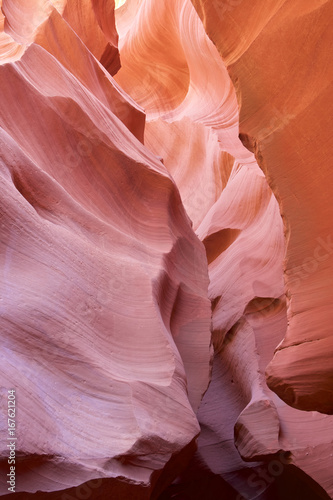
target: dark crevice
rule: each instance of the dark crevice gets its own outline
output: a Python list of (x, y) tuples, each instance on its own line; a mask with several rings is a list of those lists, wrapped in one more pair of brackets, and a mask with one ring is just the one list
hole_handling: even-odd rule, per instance
[(233, 243), (237, 238), (241, 231), (242, 230), (236, 229), (227, 228), (221, 230), (206, 237), (203, 241), (206, 251), (208, 263), (209, 264), (212, 262)]
[(13, 184), (17, 190), (33, 208), (36, 210), (35, 204), (36, 206), (35, 198), (32, 194), (27, 188), (25, 184), (20, 177), (18, 173), (14, 172), (13, 171), (12, 176)]

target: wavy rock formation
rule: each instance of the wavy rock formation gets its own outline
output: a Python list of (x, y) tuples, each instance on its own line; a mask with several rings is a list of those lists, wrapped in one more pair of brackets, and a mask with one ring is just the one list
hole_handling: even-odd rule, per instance
[[(281, 0), (264, 2), (245, 0), (213, 1), (192, 0), (209, 35), (216, 45), (233, 78), (241, 100), (240, 130), (249, 148), (253, 150), (278, 200), (285, 225), (287, 244), (285, 275), (288, 300), (288, 329), (285, 338), (279, 346), (267, 372), (269, 386), (283, 399), (295, 408), (333, 413), (333, 366), (331, 361), (333, 353), (332, 320), (332, 297), (333, 283), (332, 258), (333, 250), (331, 224), (333, 213), (331, 194), (332, 173), (329, 160), (332, 152), (331, 130), (332, 114), (328, 104), (332, 98), (333, 69), (330, 60), (330, 49), (333, 43), (333, 36), (329, 21), (333, 12), (332, 1), (318, 0), (311, 2)], [(291, 72), (298, 77), (291, 78)]]
[[(326, 127), (330, 119), (327, 102), (332, 76), (325, 47), (332, 42), (328, 22), (332, 7), (330, 1), (305, 1), (195, 0), (129, 0), (115, 4), (113, 0), (3, 0), (0, 32), (0, 174), (1, 190), (0, 215), (1, 253), (2, 407), (9, 389), (15, 388), (17, 396), (17, 498), (129, 498), (166, 500), (170, 498), (252, 499), (293, 498), (333, 498), (333, 443), (331, 339), (328, 326), (330, 317), (331, 253), (328, 155), (330, 144)], [(8, 471), (6, 439), (1, 441), (1, 470)], [(7, 494), (6, 472), (2, 473), (0, 496)], [(3, 419), (0, 434), (7, 436), (7, 424)]]
[[(228, 73), (216, 49), (207, 37), (189, 2), (171, 2), (158, 8), (156, 2), (128, 3), (117, 13), (122, 67), (115, 78), (147, 112), (145, 143), (155, 154), (160, 156), (178, 185), (184, 205), (193, 222), (193, 226), (206, 248), (210, 279), (209, 294), (213, 308), (213, 337), (215, 352), (212, 380), (198, 413), (201, 429), (198, 457), (216, 474), (220, 474), (243, 495), (265, 495), (265, 491), (290, 463), (294, 463), (321, 484), (328, 492), (333, 493), (330, 470), (332, 458), (332, 420), (315, 412), (308, 414), (292, 409), (282, 402), (266, 385), (265, 370), (273, 356), (274, 350), (284, 337), (287, 327), (285, 291), (283, 276), (283, 261), (285, 253), (284, 232), (279, 206), (253, 156), (244, 149), (238, 138), (238, 104)], [(159, 36), (162, 30), (167, 40), (180, 42), (166, 67), (167, 44), (161, 42)], [(256, 489), (254, 479), (259, 477), (264, 466), (268, 477)], [(317, 463), (308, 458), (310, 448), (316, 453)], [(250, 35), (255, 38), (258, 30)]]
[[(100, 478), (119, 478), (118, 493), (126, 496), (126, 484), (136, 484), (143, 499), (153, 489), (166, 463), (172, 468), (173, 456), (189, 447), (200, 430), (194, 414), (208, 385), (210, 366), (210, 305), (207, 295), (208, 279), (204, 247), (193, 232), (174, 183), (164, 166), (140, 143), (144, 122), (144, 114), (124, 93), (60, 14), (53, 10), (19, 60), (0, 66), (1, 104), (1, 267), (2, 393), (15, 387), (19, 408), (16, 451), (28, 472), (17, 476), (17, 491), (52, 491)], [(6, 466), (6, 442), (2, 441), (1, 458)], [(1, 494), (8, 491), (3, 474)]]

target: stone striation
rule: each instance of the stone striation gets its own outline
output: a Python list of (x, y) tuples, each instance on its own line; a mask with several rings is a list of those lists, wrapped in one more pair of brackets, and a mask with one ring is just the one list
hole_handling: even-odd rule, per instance
[[(16, 454), (29, 472), (17, 476), (17, 492), (56, 491), (88, 481), (112, 478), (117, 487), (135, 485), (141, 499), (158, 486), (163, 469), (168, 464), (170, 482), (178, 453), (185, 461), (200, 430), (195, 414), (209, 381), (211, 353), (210, 304), (207, 294), (208, 280), (205, 249), (193, 231), (174, 182), (164, 165), (142, 144), (145, 117), (141, 108), (122, 91), (95, 55), (103, 57), (103, 51), (91, 46), (99, 18), (92, 20), (93, 10), (87, 14), (68, 2), (61, 14), (53, 8), (27, 45), (20, 59), (0, 66), (1, 104), (0, 108), (1, 236), (1, 299), (2, 363), (1, 390), (4, 403), (8, 388), (15, 388), (18, 404)], [(18, 10), (7, 14), (18, 16), (11, 29), (19, 30), (25, 12)], [(1, 464), (6, 468), (6, 440), (1, 440)], [(94, 9), (107, 7), (106, 2), (94, 2)], [(1, 495), (8, 491), (2, 473)], [(2, 420), (1, 433), (5, 436), (6, 428)]]
[[(331, 1), (247, 0), (128, 0), (124, 3), (111, 0), (2, 0), (0, 27), (0, 194), (1, 293), (2, 366), (1, 389), (4, 403), (8, 388), (15, 387), (19, 406), (16, 449), (21, 469), (17, 481), (17, 500), (29, 498), (125, 498), (150, 499), (219, 498), (271, 500), (286, 482), (285, 500), (294, 499), (293, 481), (308, 485), (295, 491), (312, 499), (333, 497), (332, 337), (330, 333), (332, 281), (330, 220), (329, 123), (329, 94), (333, 75), (329, 62)], [(7, 469), (5, 439), (1, 446), (1, 468)], [(3, 473), (0, 494), (8, 493)], [(1, 420), (1, 435), (7, 432), (6, 422)]]

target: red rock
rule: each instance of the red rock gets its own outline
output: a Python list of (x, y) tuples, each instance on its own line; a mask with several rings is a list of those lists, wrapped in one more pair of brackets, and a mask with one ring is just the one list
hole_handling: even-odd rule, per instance
[[(270, 391), (265, 382), (265, 369), (272, 358), (274, 349), (284, 336), (287, 324), (284, 302), (283, 263), (285, 249), (280, 208), (252, 156), (245, 152), (238, 138), (238, 116), (237, 101), (230, 85), (229, 77), (215, 48), (204, 35), (188, 3), (175, 1), (160, 9), (148, 29), (141, 29), (146, 25), (152, 2), (146, 2), (136, 16), (130, 5), (120, 13), (117, 23), (120, 28), (120, 51), (124, 65), (116, 78), (147, 112), (145, 143), (156, 155), (160, 156), (179, 186), (184, 205), (193, 220), (194, 228), (206, 247), (210, 273), (209, 295), (213, 303), (213, 337), (216, 351), (212, 380), (199, 411), (199, 419), (203, 428), (199, 441), (199, 454), (214, 473), (219, 473), (244, 494), (250, 494), (246, 469), (256, 471), (255, 460), (279, 460), (278, 450), (292, 454), (290, 459), (331, 492), (329, 467), (325, 465), (331, 454), (331, 429), (327, 435), (316, 431), (316, 426), (323, 421), (319, 414), (309, 416), (288, 408)], [(220, 38), (213, 39), (226, 61), (231, 63), (247, 51), (265, 25), (278, 8), (275, 3), (264, 8), (257, 3), (250, 14), (256, 21), (259, 15), (259, 27), (252, 21), (247, 37), (232, 35), (238, 46), (228, 47), (228, 29), (248, 21), (249, 12), (240, 13), (240, 19), (231, 24), (232, 12), (226, 17), (226, 39), (223, 30), (218, 31)], [(154, 50), (152, 58), (148, 56), (149, 47), (156, 47), (157, 33), (161, 28), (161, 16), (168, 16), (166, 9), (181, 13), (177, 31), (172, 21), (163, 27), (165, 37), (178, 38), (182, 45), (175, 51), (179, 65), (163, 66), (163, 48)], [(325, 453), (317, 464), (304, 460), (312, 438), (300, 436), (294, 423), (300, 420)], [(251, 135), (242, 133), (242, 141), (256, 153), (261, 167), (263, 161), (256, 149), (257, 142)], [(170, 88), (174, 96), (184, 94), (180, 82), (184, 85), (186, 73), (190, 76), (186, 96), (181, 104), (169, 98)], [(208, 31), (220, 19), (209, 15), (210, 4), (205, 4), (205, 24)], [(221, 383), (215, 384), (219, 362), (231, 368)], [(241, 81), (234, 76), (239, 102), (243, 103)], [(249, 324), (248, 315), (259, 314), (259, 324), (254, 328)], [(233, 169), (229, 156), (219, 153), (216, 138), (227, 153), (235, 158)], [(265, 344), (257, 335), (262, 335), (267, 330), (272, 334)], [(241, 460), (234, 447), (234, 438), (241, 455), (248, 463)], [(238, 383), (228, 388), (232, 378), (238, 378)], [(205, 137), (209, 148), (200, 146)], [(265, 168), (269, 183), (275, 188)], [(249, 107), (256, 102), (249, 99)], [(195, 45), (200, 38), (200, 49)]]
[(330, 61), (330, 48), (332, 44), (332, 31), (329, 25), (333, 7), (331, 2), (323, 0), (312, 2), (265, 2), (265, 7), (260, 1), (222, 2), (215, 0), (208, 3), (201, 0), (193, 0), (208, 32), (227, 64), (241, 100), (240, 132), (251, 138), (259, 163), (278, 200), (285, 226), (287, 245), (285, 268), (289, 322), (287, 334), (268, 369), (267, 376), (270, 387), (289, 404), (302, 410), (317, 410), (326, 413), (333, 413), (333, 371), (332, 364), (333, 344), (331, 332), (333, 275), (330, 221), (332, 217), (331, 191), (332, 175), (329, 162), (332, 145), (330, 134), (333, 70)]
[[(133, 134), (143, 130), (144, 116), (140, 108), (132, 102), (54, 10), (20, 60), (0, 66), (1, 104), (1, 230), (3, 279), (1, 296), (3, 343), (3, 391), (15, 387), (19, 407), (16, 448), (29, 465), (33, 457), (45, 457), (29, 474), (17, 481), (17, 491), (55, 491), (98, 478), (122, 478), (140, 488), (152, 490), (167, 463), (172, 470), (173, 456), (190, 448), (199, 429), (195, 413), (209, 382), (210, 362), (210, 303), (207, 297), (208, 277), (204, 247), (193, 232), (174, 183), (164, 166)], [(7, 448), (3, 443), (0, 456), (7, 457)], [(2, 494), (8, 489), (4, 482)]]
[[(330, 316), (333, 241), (329, 233), (330, 187), (329, 93), (332, 78), (327, 48), (331, 42), (329, 2), (224, 0), (169, 0), (128, 0), (114, 12), (114, 0), (3, 1), (0, 31), (0, 176), (1, 182), (0, 223), (3, 277), (0, 306), (3, 337), (3, 402), (8, 388), (16, 387), (18, 404), (17, 449), (30, 469), (16, 485), (19, 491), (80, 495), (79, 487), (92, 497), (157, 498), (193, 455), (199, 430), (198, 449), (186, 475), (206, 468), (238, 496), (266, 498), (285, 473), (302, 474), (332, 495), (333, 417), (316, 412), (332, 413), (332, 388)], [(176, 482), (185, 495), (186, 481), (183, 475)], [(1, 455), (5, 464), (8, 449), (2, 444)], [(0, 495), (8, 492), (4, 479)]]

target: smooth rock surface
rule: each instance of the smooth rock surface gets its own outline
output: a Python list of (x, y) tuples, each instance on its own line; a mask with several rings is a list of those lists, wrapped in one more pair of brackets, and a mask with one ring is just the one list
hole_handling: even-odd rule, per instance
[[(173, 464), (175, 455), (192, 446), (200, 427), (194, 414), (209, 383), (211, 351), (210, 346), (210, 304), (207, 294), (208, 279), (205, 249), (193, 232), (174, 183), (164, 165), (141, 144), (144, 121), (144, 113), (118, 86), (92, 53), (57, 11), (53, 10), (19, 60), (0, 66), (1, 104), (1, 267), (2, 393), (4, 404), (8, 388), (15, 388), (18, 408), (16, 452), (29, 472), (17, 474), (17, 491), (54, 491), (99, 478), (112, 478), (136, 485), (143, 499), (153, 489), (166, 464)], [(7, 443), (2, 440), (1, 457), (6, 467)], [(85, 27), (93, 32), (97, 25), (89, 22)], [(2, 495), (8, 490), (2, 474)], [(2, 436), (6, 433), (5, 420), (1, 421)]]
[[(72, 499), (81, 497), (150, 499), (187, 498), (285, 500), (333, 497), (332, 337), (330, 332), (332, 289), (331, 190), (330, 91), (333, 73), (330, 64), (332, 2), (327, 1), (255, 0), (128, 0), (124, 3), (111, 0), (2, 0), (0, 27), (0, 257), (1, 261), (0, 320), (2, 335), (1, 415), (6, 415), (7, 389), (17, 389), (17, 500), (28, 498)], [(1, 440), (1, 496), (6, 494), (7, 451), (5, 439)], [(7, 436), (7, 422), (0, 419), (1, 436)]]
[(192, 0), (208, 32), (225, 61), (237, 89), (240, 103), (240, 130), (244, 141), (254, 152), (278, 200), (285, 227), (287, 246), (286, 260), (284, 269), (288, 301), (288, 331), (268, 368), (267, 374), (269, 386), (290, 405), (303, 410), (316, 410), (326, 413), (333, 413), (333, 364), (332, 309), (333, 271), (332, 262), (333, 246), (331, 222), (333, 216), (332, 193), (332, 170), (330, 164), (332, 149), (331, 132), (333, 115), (331, 110), (333, 73), (330, 54), (333, 43), (333, 35), (330, 25), (333, 9), (333, 3), (328, 0), (304, 1), (267, 1), (264, 6), (260, 0), (215, 1)]
[[(216, 49), (205, 36), (188, 2), (172, 2), (157, 8), (157, 3), (146, 1), (135, 11), (136, 2), (127, 2), (117, 15), (121, 57), (124, 64), (116, 78), (147, 112), (145, 143), (156, 155), (160, 156), (179, 187), (184, 205), (193, 222), (193, 226), (206, 247), (210, 278), (209, 294), (213, 307), (213, 335), (215, 354), (212, 380), (198, 413), (202, 430), (199, 440), (199, 456), (214, 473), (221, 475), (244, 495), (259, 493), (249, 482), (267, 464), (269, 481), (276, 476), (269, 474), (269, 467), (286, 467), (290, 463), (296, 464), (332, 494), (330, 467), (332, 451), (332, 420), (315, 412), (305, 413), (290, 409), (266, 386), (265, 371), (287, 329), (287, 310), (283, 272), (285, 252), (285, 234), (279, 206), (253, 156), (245, 151), (238, 137), (238, 103), (225, 67)], [(230, 56), (231, 60), (246, 51), (267, 21), (277, 10), (276, 3), (261, 9), (259, 26), (250, 25), (247, 44)], [(180, 43), (173, 54), (178, 64), (173, 67), (162, 65), (165, 48), (159, 48), (158, 34), (161, 30), (171, 41), (176, 36)], [(307, 449), (319, 447), (326, 451), (313, 461), (307, 459)], [(169, 9), (179, 13), (179, 22), (164, 24), (163, 19), (169, 15)], [(228, 44), (228, 30), (219, 33), (221, 44)], [(221, 20), (207, 14), (206, 28)], [(242, 89), (234, 79), (239, 103), (243, 103)], [(182, 102), (169, 100), (170, 84), (174, 97), (184, 95)], [(247, 136), (241, 135), (242, 141), (256, 152)], [(232, 8), (229, 4), (227, 23), (231, 23)], [(196, 70), (193, 63), (195, 56), (201, 71)], [(259, 5), (251, 15), (258, 19)], [(249, 14), (245, 10), (242, 19), (245, 24)], [(269, 491), (270, 482), (266, 480), (263, 489)], [(151, 22), (148, 30), (141, 28), (147, 25), (149, 14)], [(148, 57), (150, 47), (154, 47), (152, 58)], [(232, 34), (240, 44), (245, 40)], [(185, 77), (190, 78), (184, 91)], [(194, 50), (200, 41), (200, 50)], [(228, 62), (227, 51), (223, 55)]]

